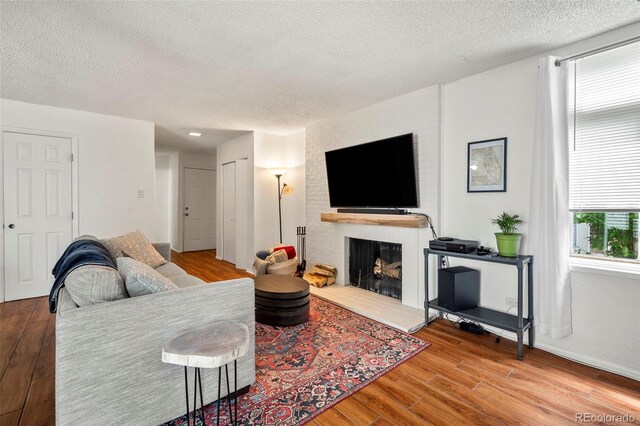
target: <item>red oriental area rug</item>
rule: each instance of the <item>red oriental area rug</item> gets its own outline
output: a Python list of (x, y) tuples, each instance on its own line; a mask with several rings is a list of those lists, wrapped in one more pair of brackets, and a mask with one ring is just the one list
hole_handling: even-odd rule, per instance
[[(256, 323), (256, 382), (247, 393), (239, 397), (238, 413), (239, 424), (254, 425), (297, 425), (308, 421), (341, 400), (352, 394), (430, 345), (422, 340), (312, 296), (310, 318), (307, 323), (292, 327), (274, 327)], [(205, 406), (207, 424), (216, 424), (216, 403)], [(177, 426), (186, 425), (186, 416), (168, 422), (167, 426)], [(229, 424), (228, 412), (221, 403), (221, 424)]]

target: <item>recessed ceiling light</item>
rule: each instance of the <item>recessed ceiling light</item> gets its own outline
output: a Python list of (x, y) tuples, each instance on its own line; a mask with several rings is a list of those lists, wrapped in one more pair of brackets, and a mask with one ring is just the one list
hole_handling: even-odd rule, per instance
[(202, 133), (196, 132), (189, 132), (188, 136), (194, 136), (198, 137), (202, 136)]

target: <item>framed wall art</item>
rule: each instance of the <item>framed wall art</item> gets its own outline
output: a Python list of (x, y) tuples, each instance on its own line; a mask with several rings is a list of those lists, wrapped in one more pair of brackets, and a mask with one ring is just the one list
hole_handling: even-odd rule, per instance
[(473, 142), (468, 143), (467, 191), (468, 192), (506, 192), (506, 183), (507, 175), (506, 171), (507, 147), (507, 137), (502, 138)]

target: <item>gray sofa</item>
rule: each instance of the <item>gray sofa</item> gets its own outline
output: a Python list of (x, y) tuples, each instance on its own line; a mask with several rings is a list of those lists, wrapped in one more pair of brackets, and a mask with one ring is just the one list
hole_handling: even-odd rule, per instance
[[(169, 278), (180, 288), (172, 291), (78, 307), (64, 287), (60, 290), (56, 327), (56, 425), (157, 425), (185, 414), (184, 367), (166, 364), (161, 361), (162, 346), (166, 340), (185, 330), (217, 321), (238, 321), (246, 324), (250, 329), (251, 343), (249, 353), (238, 360), (238, 390), (255, 382), (255, 354), (254, 283), (250, 277), (207, 284), (197, 278), (189, 275), (176, 265), (170, 262), (155, 269)], [(217, 399), (217, 371), (202, 369), (205, 405)], [(170, 261), (169, 244), (155, 244), (156, 249)], [(193, 392), (193, 369), (189, 369), (189, 390)], [(222, 395), (226, 395), (226, 387), (222, 385)], [(231, 380), (233, 384), (233, 374), (230, 368)], [(73, 273), (66, 278), (73, 280)]]

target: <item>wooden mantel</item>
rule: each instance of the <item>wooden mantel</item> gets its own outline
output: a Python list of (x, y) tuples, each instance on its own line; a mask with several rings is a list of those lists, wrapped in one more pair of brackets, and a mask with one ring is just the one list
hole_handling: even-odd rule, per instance
[(344, 213), (326, 212), (321, 214), (321, 222), (327, 222), (344, 223), (359, 224), (416, 228), (423, 228), (428, 226), (427, 220), (425, 216), (413, 214), (402, 215), (386, 214), (372, 214), (350, 213)]

